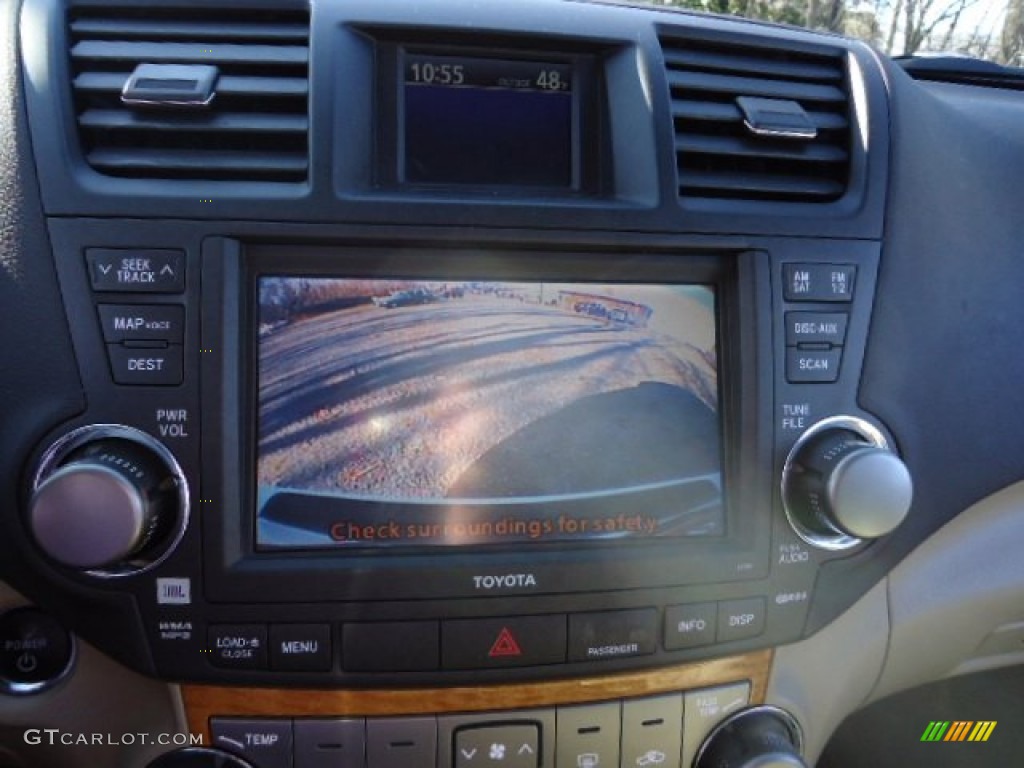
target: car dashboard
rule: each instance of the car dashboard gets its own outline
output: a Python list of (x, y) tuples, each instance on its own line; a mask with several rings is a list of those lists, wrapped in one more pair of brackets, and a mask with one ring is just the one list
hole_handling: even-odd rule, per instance
[[(24, 0), (3, 6), (0, 132), (0, 485), (8, 502), (0, 516), (0, 766), (555, 768), (815, 765), (840, 722), (868, 704), (933, 681), (1021, 664), (1024, 654), (1022, 355), (1019, 181), (1024, 170), (1024, 103), (1016, 89), (916, 78), (866, 44), (834, 35), (652, 6), (558, 0), (507, 3), (259, 0)], [(974, 716), (972, 742), (988, 739), (985, 712)]]

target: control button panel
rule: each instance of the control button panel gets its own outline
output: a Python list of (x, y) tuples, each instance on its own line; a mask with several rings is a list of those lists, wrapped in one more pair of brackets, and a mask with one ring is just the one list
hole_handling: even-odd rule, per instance
[(689, 768), (701, 743), (719, 722), (750, 705), (751, 684), (744, 680), (704, 689), (593, 704), (569, 705), (548, 709), (501, 711), (460, 715), (395, 717), (263, 719), (216, 717), (211, 720), (212, 745), (249, 760), (255, 768), (324, 768), (340, 766), (347, 768), (587, 768)]
[(784, 264), (784, 296), (787, 301), (794, 302), (848, 302), (853, 299), (856, 274), (856, 266), (847, 264), (795, 263)]
[(248, 760), (260, 768), (292, 768), (293, 744), (293, 728), (292, 721), (288, 719), (258, 719), (212, 718), (209, 726), (214, 746), (237, 755)]
[(11, 610), (0, 616), (0, 692), (11, 694), (30, 694), (42, 691), (62, 680), (73, 664), (74, 647), (72, 637), (56, 619), (35, 607), (27, 606)]
[(185, 287), (185, 252), (173, 249), (125, 249), (91, 248), (86, 250), (86, 256), (92, 288), (97, 291), (144, 293), (182, 293)]

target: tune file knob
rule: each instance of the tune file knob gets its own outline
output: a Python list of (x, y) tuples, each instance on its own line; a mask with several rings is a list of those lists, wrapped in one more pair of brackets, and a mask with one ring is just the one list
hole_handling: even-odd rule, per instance
[(782, 495), (787, 515), (798, 534), (810, 543), (828, 549), (842, 549), (889, 534), (904, 520), (912, 502), (913, 483), (905, 464), (889, 447), (883, 435), (867, 422), (849, 417), (836, 417), (816, 424), (799, 439), (787, 459), (783, 475)]
[(808, 768), (801, 756), (802, 738), (800, 729), (794, 718), (786, 711), (775, 707), (761, 706), (740, 711), (730, 716), (711, 732), (701, 747), (694, 762), (695, 768)]
[(82, 570), (117, 569), (139, 570), (165, 552), (180, 528), (187, 505), (186, 485), (180, 469), (169, 452), (150, 437), (129, 427), (95, 426), (76, 431), (49, 450), (36, 477), (28, 515), (29, 528), (40, 549), (57, 564)]

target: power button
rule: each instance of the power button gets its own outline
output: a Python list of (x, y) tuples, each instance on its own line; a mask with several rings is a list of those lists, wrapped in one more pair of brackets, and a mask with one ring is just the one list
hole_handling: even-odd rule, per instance
[(69, 633), (54, 618), (34, 607), (22, 607), (7, 612), (0, 616), (0, 692), (17, 695), (36, 693), (54, 685), (64, 677), (72, 666), (73, 658), (73, 641)]

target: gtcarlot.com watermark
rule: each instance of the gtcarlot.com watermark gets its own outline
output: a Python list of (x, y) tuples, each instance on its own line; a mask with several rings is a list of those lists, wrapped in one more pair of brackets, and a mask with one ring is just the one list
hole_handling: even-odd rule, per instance
[(143, 732), (131, 733), (78, 733), (53, 729), (25, 729), (24, 740), (26, 744), (36, 746), (40, 745), (51, 746), (130, 746), (134, 745), (187, 746), (200, 746), (204, 743), (202, 734), (176, 733), (161, 733), (155, 734)]

